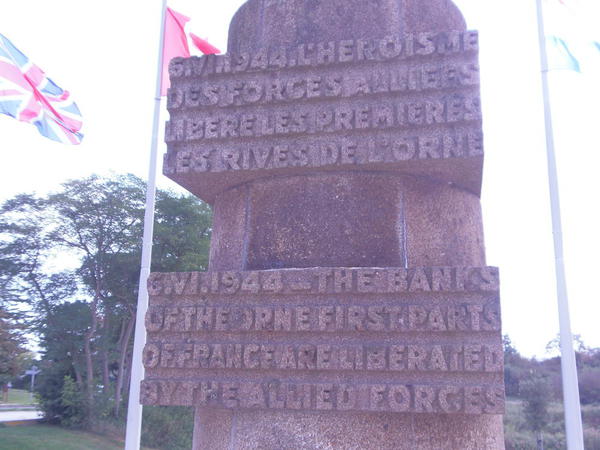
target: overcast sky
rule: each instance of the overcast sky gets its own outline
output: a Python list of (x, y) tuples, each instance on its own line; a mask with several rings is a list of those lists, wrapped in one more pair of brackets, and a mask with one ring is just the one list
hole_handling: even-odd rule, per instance
[[(131, 172), (146, 178), (149, 152), (161, 0), (130, 1), (18, 0), (4, 7), (0, 19), (0, 31), (58, 84), (71, 92), (84, 117), (84, 141), (80, 147), (63, 146), (41, 137), (33, 126), (0, 115), (0, 201), (22, 192), (46, 193), (67, 179), (84, 177), (92, 173)], [(486, 154), (482, 200), (488, 263), (500, 267), (504, 330), (525, 355), (545, 357), (545, 346), (558, 332), (551, 225), (549, 209), (535, 2), (519, 0), (456, 0), (470, 27), (481, 32), (482, 95)], [(587, 345), (600, 346), (600, 298), (595, 271), (600, 248), (600, 215), (598, 208), (600, 148), (598, 110), (600, 95), (597, 82), (600, 71), (593, 67), (587, 75), (563, 71), (552, 75), (552, 99), (554, 107), (568, 280), (573, 332), (581, 334)], [(189, 29), (225, 51), (229, 20), (244, 0), (170, 0), (171, 7), (192, 17)], [(159, 186), (176, 189), (175, 185), (159, 174)], [(161, 139), (159, 154), (166, 151)], [(164, 110), (161, 121), (168, 117)]]

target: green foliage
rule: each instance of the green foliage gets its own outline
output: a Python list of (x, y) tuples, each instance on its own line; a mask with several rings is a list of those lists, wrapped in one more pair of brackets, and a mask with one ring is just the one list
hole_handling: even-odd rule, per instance
[(212, 214), (208, 205), (192, 196), (174, 196), (171, 192), (159, 191), (157, 196), (153, 245), (152, 270), (165, 272), (176, 271), (207, 270), (210, 239), (212, 228)]
[[(55, 193), (44, 197), (22, 194), (4, 203), (0, 211), (0, 301), (27, 304), (34, 316), (29, 331), (37, 334), (44, 354), (40, 365), (43, 371), (37, 384), (41, 406), (49, 420), (73, 426), (81, 425), (119, 429), (126, 411), (121, 408), (127, 395), (127, 379), (131, 362), (133, 321), (135, 317), (140, 265), (145, 198), (145, 183), (131, 174), (108, 177), (95, 176), (67, 182)], [(203, 270), (207, 268), (212, 216), (210, 208), (194, 197), (158, 190), (156, 203), (152, 266), (154, 271), (182, 271)], [(166, 413), (149, 411), (150, 432), (163, 431), (154, 437), (158, 440), (176, 430), (184, 441), (191, 439), (191, 424), (184, 433)], [(49, 273), (57, 254), (66, 255), (76, 263), (73, 270)], [(176, 411), (177, 417), (191, 417), (191, 412)], [(176, 442), (178, 438), (170, 436), (169, 441)]]
[(40, 409), (44, 412), (45, 420), (53, 424), (59, 424), (65, 415), (65, 407), (63, 406), (62, 399), (63, 386), (66, 375), (65, 365), (57, 363), (42, 362), (42, 370), (40, 374), (36, 379), (36, 388)]
[(519, 397), (520, 381), (526, 377), (530, 369), (530, 365), (528, 360), (522, 357), (510, 339), (508, 335), (503, 335), (504, 359), (504, 370), (505, 392), (508, 397)]
[(143, 409), (142, 435), (142, 445), (155, 448), (162, 450), (188, 450), (192, 445), (193, 427), (194, 423), (193, 408), (166, 406), (150, 406)]
[(600, 402), (593, 405), (582, 405), (582, 415), (584, 424), (588, 426), (593, 427), (600, 430)]
[(521, 372), (516, 368), (506, 363), (504, 369), (504, 374), (505, 390), (506, 396), (513, 397), (518, 397), (520, 388)]
[(37, 397), (39, 401), (40, 408), (44, 413), (45, 418), (49, 423), (56, 424), (72, 428), (81, 428), (85, 427), (90, 423), (89, 410), (83, 395), (82, 387), (78, 386), (69, 370), (69, 365), (58, 362), (51, 363), (43, 361), (42, 371), (36, 380), (36, 385)]
[[(117, 175), (108, 178), (93, 176), (64, 183), (60, 190), (44, 198), (22, 193), (0, 206), (0, 299), (13, 303), (27, 303), (34, 315), (30, 330), (38, 335), (43, 351), (44, 379), (40, 389), (40, 397), (50, 419), (61, 421), (65, 417), (64, 405), (59, 401), (65, 376), (69, 376), (85, 394), (88, 405), (96, 403), (94, 419), (108, 420), (110, 415), (121, 417), (120, 407), (127, 389), (125, 379), (131, 363), (132, 339), (131, 333), (136, 307), (145, 199), (145, 182), (132, 175)], [(212, 218), (210, 208), (193, 196), (183, 196), (159, 190), (156, 201), (152, 269), (160, 271), (179, 271), (202, 270), (207, 267)], [(58, 252), (69, 255), (71, 259), (78, 262), (74, 270), (52, 273), (47, 270)]]
[(64, 303), (51, 306), (50, 313), (46, 318), (44, 330), (39, 330), (39, 335), (41, 338), (41, 344), (45, 350), (44, 354), (45, 359), (78, 367), (82, 365), (83, 353), (82, 347), (85, 334), (91, 325), (90, 314), (90, 307), (88, 303), (80, 300), (68, 303)]
[(30, 369), (34, 365), (38, 365), (37, 357), (37, 353), (29, 351), (25, 351), (17, 356), (17, 363), (19, 367), (19, 375), (24, 374), (25, 370)]
[[(524, 405), (522, 401), (508, 399), (506, 413), (504, 417), (504, 424), (505, 444), (507, 450), (523, 450), (528, 449), (537, 450), (536, 433), (532, 432), (524, 413)], [(564, 412), (561, 403), (554, 402), (549, 404), (547, 420), (543, 435), (544, 441), (544, 449), (549, 450), (561, 450), (566, 448), (566, 440), (564, 432)], [(600, 404), (595, 405), (586, 405), (582, 406), (585, 448), (595, 450), (600, 448), (599, 442), (600, 420)]]
[[(559, 356), (541, 360), (523, 358), (506, 335), (504, 341), (505, 359), (505, 379), (508, 398), (505, 419), (505, 437), (507, 449), (537, 449), (536, 438), (537, 432), (543, 430), (544, 445), (546, 449), (565, 449), (564, 413), (562, 406), (561, 361)], [(600, 350), (587, 347), (580, 338), (576, 336), (575, 343), (578, 350), (576, 354), (578, 370), (586, 448), (600, 449), (596, 441), (600, 426), (600, 402), (598, 398), (598, 387), (600, 383)], [(558, 338), (549, 343), (549, 350), (558, 351)]]
[(544, 377), (534, 373), (527, 379), (521, 383), (520, 389), (520, 393), (525, 402), (524, 412), (528, 425), (534, 432), (542, 432), (546, 426), (548, 419), (548, 407), (550, 399), (550, 392), (548, 380)]
[(27, 352), (23, 347), (22, 327), (15, 323), (14, 316), (0, 306), (0, 387), (12, 380), (22, 370), (20, 357)]
[(584, 448), (592, 450), (600, 450), (600, 429), (596, 428), (597, 429), (588, 429), (584, 430)]
[(68, 427), (79, 427), (83, 426), (88, 418), (88, 414), (86, 410), (86, 405), (81, 391), (73, 379), (69, 376), (65, 374), (61, 394), (61, 405), (63, 409), (63, 414), (61, 418), (61, 425)]
[(600, 403), (600, 368), (592, 367), (591, 368), (585, 367), (581, 372), (579, 378), (579, 382), (580, 396), (582, 404), (587, 404)]
[(504, 354), (505, 359), (509, 359), (509, 361), (512, 357), (519, 356), (519, 353), (516, 348), (513, 344), (509, 336), (509, 335), (506, 334), (502, 336), (502, 338)]

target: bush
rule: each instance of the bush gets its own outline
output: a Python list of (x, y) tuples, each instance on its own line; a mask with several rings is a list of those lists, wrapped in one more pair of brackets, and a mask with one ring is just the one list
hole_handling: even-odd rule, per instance
[[(537, 450), (538, 448), (535, 434), (530, 431), (521, 431), (509, 428), (505, 428), (505, 446), (506, 450)], [(545, 433), (543, 436), (544, 446), (545, 450), (564, 450), (566, 447), (566, 442), (564, 434), (551, 434)], [(594, 449), (594, 447), (586, 447), (587, 450), (589, 448)]]
[(61, 396), (61, 404), (63, 408), (63, 415), (60, 421), (62, 426), (71, 427), (83, 427), (87, 422), (88, 416), (84, 398), (81, 392), (73, 379), (69, 376), (65, 374)]
[(84, 427), (88, 425), (88, 412), (84, 397), (70, 374), (59, 364), (46, 364), (43, 368), (42, 372), (36, 380), (36, 392), (40, 407), (44, 413), (45, 419), (48, 423), (58, 424), (69, 427)]
[(588, 428), (584, 430), (584, 445), (587, 450), (600, 450), (600, 430)]
[(36, 390), (37, 396), (41, 409), (44, 413), (45, 420), (54, 424), (60, 424), (61, 418), (65, 415), (64, 408), (61, 399), (65, 376), (65, 372), (60, 366), (53, 364), (49, 364), (43, 368), (42, 372), (36, 380)]
[[(506, 413), (504, 417), (504, 423), (505, 445), (507, 450), (537, 450), (537, 433), (531, 430), (531, 424), (527, 422), (527, 417), (524, 412), (525, 406), (523, 401), (508, 399), (506, 405)], [(547, 450), (563, 450), (566, 446), (564, 431), (564, 418), (562, 405), (557, 403), (550, 403), (547, 408), (546, 420), (543, 433), (544, 447)]]
[(186, 407), (166, 406), (145, 406), (143, 410), (142, 435), (142, 445), (163, 450), (190, 450), (192, 443), (194, 420), (194, 412), (193, 408)]
[(584, 368), (579, 377), (579, 381), (580, 399), (582, 404), (600, 403), (600, 368), (594, 368)]
[(520, 381), (519, 370), (507, 364), (504, 369), (504, 374), (505, 390), (506, 396), (511, 397), (517, 397), (519, 394), (519, 383)]
[(548, 409), (551, 391), (548, 382), (546, 378), (536, 374), (531, 374), (530, 378), (524, 381), (520, 385), (520, 392), (521, 396), (524, 400), (524, 413), (529, 427), (536, 432), (541, 432), (546, 428), (549, 417)]
[(506, 450), (537, 450), (537, 447), (535, 437), (529, 432), (525, 432), (519, 431), (515, 429), (505, 429), (505, 446)]
[(583, 405), (582, 410), (583, 422), (585, 426), (589, 427), (596, 428), (600, 431), (600, 404), (596, 404), (594, 405)]
[(552, 450), (554, 449), (559, 450), (563, 450), (567, 448), (566, 443), (566, 437), (563, 431), (562, 433), (550, 434), (546, 433), (543, 437), (544, 439), (544, 448), (547, 450)]

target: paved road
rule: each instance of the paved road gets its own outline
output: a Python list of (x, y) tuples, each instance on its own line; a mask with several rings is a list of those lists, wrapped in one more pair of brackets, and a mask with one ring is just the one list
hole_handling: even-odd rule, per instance
[(37, 410), (37, 406), (29, 404), (25, 405), (13, 404), (0, 404), (0, 411), (5, 411), (26, 410)]
[(18, 421), (27, 420), (34, 420), (42, 418), (42, 413), (39, 411), (0, 411), (0, 422)]

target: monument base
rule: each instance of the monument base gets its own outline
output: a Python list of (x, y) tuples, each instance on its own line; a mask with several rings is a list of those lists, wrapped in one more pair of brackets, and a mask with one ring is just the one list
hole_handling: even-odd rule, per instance
[(502, 415), (462, 415), (375, 413), (339, 413), (251, 411), (234, 411), (197, 408), (195, 418), (193, 450), (294, 449), (346, 449), (442, 450), (504, 450)]

